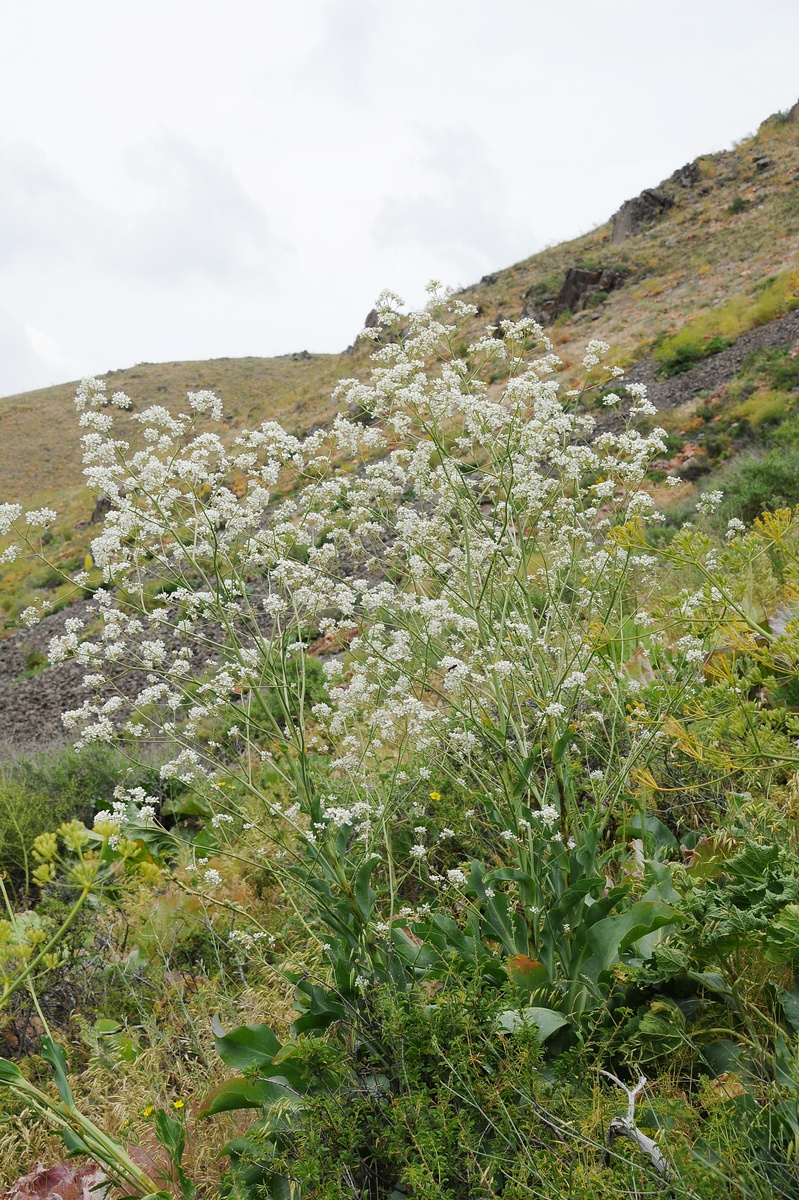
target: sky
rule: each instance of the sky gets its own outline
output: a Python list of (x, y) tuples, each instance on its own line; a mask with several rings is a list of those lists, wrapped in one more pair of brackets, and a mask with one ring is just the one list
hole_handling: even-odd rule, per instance
[(0, 396), (143, 362), (340, 350), (353, 341), (377, 295), (387, 288), (418, 304), (431, 277), (458, 287), (604, 222), (622, 202), (701, 153), (723, 149), (799, 99), (799, 2), (790, 0), (677, 0), (651, 5), (632, 0), (211, 0), (4, 0), (0, 9)]

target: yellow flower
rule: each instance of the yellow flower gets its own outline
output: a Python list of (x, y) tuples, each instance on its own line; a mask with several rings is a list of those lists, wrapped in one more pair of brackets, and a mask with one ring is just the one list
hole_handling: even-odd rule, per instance
[(40, 835), (34, 839), (33, 846), (33, 857), (38, 862), (47, 862), (51, 861), (56, 857), (57, 851), (57, 839), (55, 833), (49, 832)]
[(431, 800), (435, 801), (439, 801), (441, 798), (441, 794), (437, 791), (431, 791), (429, 794)]
[(58, 832), (69, 849), (77, 851), (87, 844), (90, 835), (88, 830), (82, 822), (76, 819), (74, 819), (69, 822), (65, 822), (59, 827)]
[(56, 878), (57, 871), (53, 863), (43, 863), (32, 872), (32, 877), (39, 887), (43, 887)]
[(152, 1115), (154, 1111), (154, 1107), (151, 1103), (142, 1110), (142, 1117), (148, 1117)]
[(184, 1100), (179, 1099), (172, 1102), (172, 1107), (177, 1110), (182, 1109), (185, 1105)]

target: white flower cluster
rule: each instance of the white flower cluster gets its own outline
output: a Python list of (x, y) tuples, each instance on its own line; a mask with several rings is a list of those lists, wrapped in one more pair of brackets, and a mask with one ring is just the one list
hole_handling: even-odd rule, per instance
[[(157, 404), (129, 416), (130, 440), (115, 437), (114, 410), (131, 407), (121, 393), (107, 398), (102, 381), (85, 379), (75, 399), (83, 429), (84, 471), (91, 487), (111, 498), (111, 508), (91, 550), (104, 581), (86, 618), (70, 618), (50, 646), (50, 661), (78, 660), (91, 698), (63, 718), (85, 743), (115, 738), (122, 729), (137, 739), (160, 740), (171, 748), (161, 778), (213, 786), (230, 755), (247, 754), (249, 761), (307, 763), (314, 745), (326, 747), (337, 792), (284, 817), (316, 847), (334, 840), (369, 844), (383, 812), (375, 782), (394, 761), (398, 788), (449, 754), (459, 759), (458, 780), (491, 772), (490, 738), (497, 729), (524, 761), (551, 720), (560, 729), (575, 721), (598, 746), (590, 761), (602, 761), (607, 734), (586, 710), (617, 677), (591, 645), (588, 628), (619, 627), (627, 597), (644, 612), (656, 587), (653, 557), (617, 538), (617, 529), (659, 520), (643, 484), (649, 464), (666, 450), (663, 431), (639, 432), (633, 421), (654, 412), (642, 387), (629, 384), (630, 409), (620, 431), (597, 434), (593, 417), (562, 392), (553, 348), (533, 321), (508, 322), (472, 344), (476, 364), (502, 359), (509, 377), (490, 389), (477, 366), (451, 358), (460, 320), (472, 311), (455, 301), (403, 317), (402, 335), (377, 344), (370, 381), (345, 380), (336, 391), (343, 411), (369, 413), (370, 424), (343, 415), (302, 439), (269, 421), (234, 436), (224, 424), (221, 400), (208, 391), (189, 393), (184, 413)], [(609, 347), (594, 340), (587, 347), (583, 366), (597, 388), (620, 375), (602, 364)], [(310, 710), (309, 663), (317, 653), (323, 665), (328, 694)], [(22, 516), (19, 505), (0, 506), (0, 533), (10, 532)], [(380, 320), (395, 321), (397, 298), (386, 297)], [(428, 851), (418, 832), (409, 854), (421, 863)], [(548, 830), (559, 818), (547, 805), (536, 818)], [(53, 519), (49, 509), (29, 515), (32, 529)], [(128, 796), (143, 820), (151, 800)], [(449, 886), (464, 886), (457, 868), (445, 876)], [(522, 344), (538, 339), (538, 354), (522, 353)], [(211, 823), (218, 829), (231, 819), (217, 812)], [(204, 875), (209, 887), (219, 884), (212, 867)]]

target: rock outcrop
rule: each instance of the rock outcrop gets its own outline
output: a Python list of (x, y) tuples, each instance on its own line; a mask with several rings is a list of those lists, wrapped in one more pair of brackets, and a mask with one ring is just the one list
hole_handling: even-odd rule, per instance
[(624, 202), (612, 219), (611, 243), (618, 243), (635, 234), (654, 222), (674, 205), (674, 199), (665, 192), (654, 189), (646, 189), (638, 196)]
[(561, 289), (557, 296), (539, 299), (533, 289), (526, 294), (523, 315), (532, 317), (543, 324), (550, 323), (563, 313), (576, 312), (601, 302), (607, 294), (621, 286), (624, 278), (622, 273), (611, 268), (588, 269), (579, 267), (573, 267), (568, 269)]

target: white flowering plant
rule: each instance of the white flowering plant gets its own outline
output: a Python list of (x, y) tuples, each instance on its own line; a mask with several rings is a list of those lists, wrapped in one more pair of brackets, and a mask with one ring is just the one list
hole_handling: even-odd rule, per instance
[[(724, 549), (693, 525), (655, 552), (647, 533), (660, 519), (646, 484), (647, 467), (664, 452), (663, 431), (636, 427), (654, 412), (639, 384), (625, 390), (620, 369), (603, 365), (608, 346), (588, 344), (580, 387), (565, 388), (559, 359), (534, 321), (508, 322), (462, 349), (462, 327), (476, 312), (456, 298), (433, 292), (427, 309), (403, 317), (391, 296), (381, 302), (371, 380), (341, 383), (339, 416), (302, 439), (270, 421), (250, 431), (227, 431), (217, 396), (192, 392), (182, 414), (156, 404), (132, 416), (139, 433), (130, 441), (116, 437), (111, 409), (131, 407), (121, 393), (107, 399), (102, 381), (85, 380), (78, 392), (86, 478), (112, 504), (91, 556), (102, 577), (87, 617), (71, 617), (49, 647), (51, 664), (75, 658), (85, 669), (86, 701), (63, 717), (82, 745), (116, 741), (130, 752), (161, 747), (161, 775), (197, 797), (215, 865), (193, 872), (190, 886), (215, 892), (224, 887), (227, 855), (304, 893), (304, 918), (328, 960), (327, 979), (298, 978), (298, 1035), (367, 1011), (375, 984), (409, 992), (468, 974), (562, 1015), (561, 1033), (606, 1004), (624, 958), (647, 956), (678, 918), (662, 875), (630, 841), (629, 830), (643, 822), (654, 767), (675, 743), (688, 748), (708, 715), (702, 708), (707, 660), (729, 636), (756, 647), (763, 631), (753, 598), (773, 586), (758, 567), (775, 547), (731, 525)], [(17, 505), (0, 507), (0, 529), (15, 536), (6, 554), (36, 550), (30, 533), (53, 516), (43, 509), (28, 523)], [(156, 804), (120, 792), (120, 836), (158, 817)], [(582, 400), (613, 382), (612, 420), (598, 424)], [(740, 701), (731, 679), (713, 703)], [(719, 499), (711, 494), (699, 514), (708, 519)]]
[[(240, 797), (249, 795), (259, 836), (276, 840), (271, 868), (302, 882), (339, 936), (347, 928), (345, 959), (352, 978), (385, 967), (387, 929), (407, 956), (397, 918), (406, 896), (432, 906), (486, 906), (471, 863), (448, 862), (440, 844), (433, 860), (417, 834), (405, 839), (409, 812), (431, 776), (472, 801), (483, 840), (505, 871), (522, 873), (488, 903), (487, 937), (497, 937), (497, 906), (521, 907), (526, 936), (515, 936), (514, 951), (542, 955), (540, 914), (557, 902), (569, 915), (547, 952), (549, 980), (581, 978), (572, 951), (582, 920), (627, 850), (607, 834), (625, 820), (638, 774), (662, 741), (664, 720), (696, 685), (703, 637), (678, 638), (655, 612), (663, 577), (641, 531), (659, 518), (644, 483), (649, 462), (663, 451), (662, 430), (640, 434), (634, 421), (653, 410), (640, 385), (630, 385), (627, 421), (601, 433), (580, 402), (588, 390), (624, 385), (617, 368), (603, 367), (607, 345), (588, 344), (582, 387), (564, 392), (553, 348), (533, 321), (509, 322), (459, 355), (460, 325), (475, 314), (458, 300), (434, 293), (427, 309), (401, 319), (391, 296), (380, 304), (381, 329), (396, 329), (376, 350), (371, 382), (345, 381), (337, 389), (343, 411), (326, 427), (299, 439), (272, 422), (225, 438), (221, 401), (209, 392), (190, 393), (184, 414), (156, 404), (132, 416), (141, 431), (131, 443), (115, 436), (113, 409), (131, 407), (122, 393), (107, 399), (102, 381), (85, 380), (77, 393), (87, 481), (112, 501), (103, 531), (92, 543), (92, 559), (103, 575), (90, 619), (69, 618), (49, 649), (52, 664), (74, 657), (85, 667), (86, 702), (63, 718), (82, 744), (114, 740), (167, 747), (162, 775), (204, 795), (218, 844), (222, 819), (243, 820)], [(30, 548), (29, 530), (54, 517), (7, 509), (5, 524)], [(286, 802), (266, 797), (258, 783), (265, 769), (280, 778)], [(217, 780), (234, 765), (242, 780), (234, 806)], [(499, 359), (508, 373), (499, 389), (484, 382)], [(644, 707), (637, 694), (657, 675)]]

